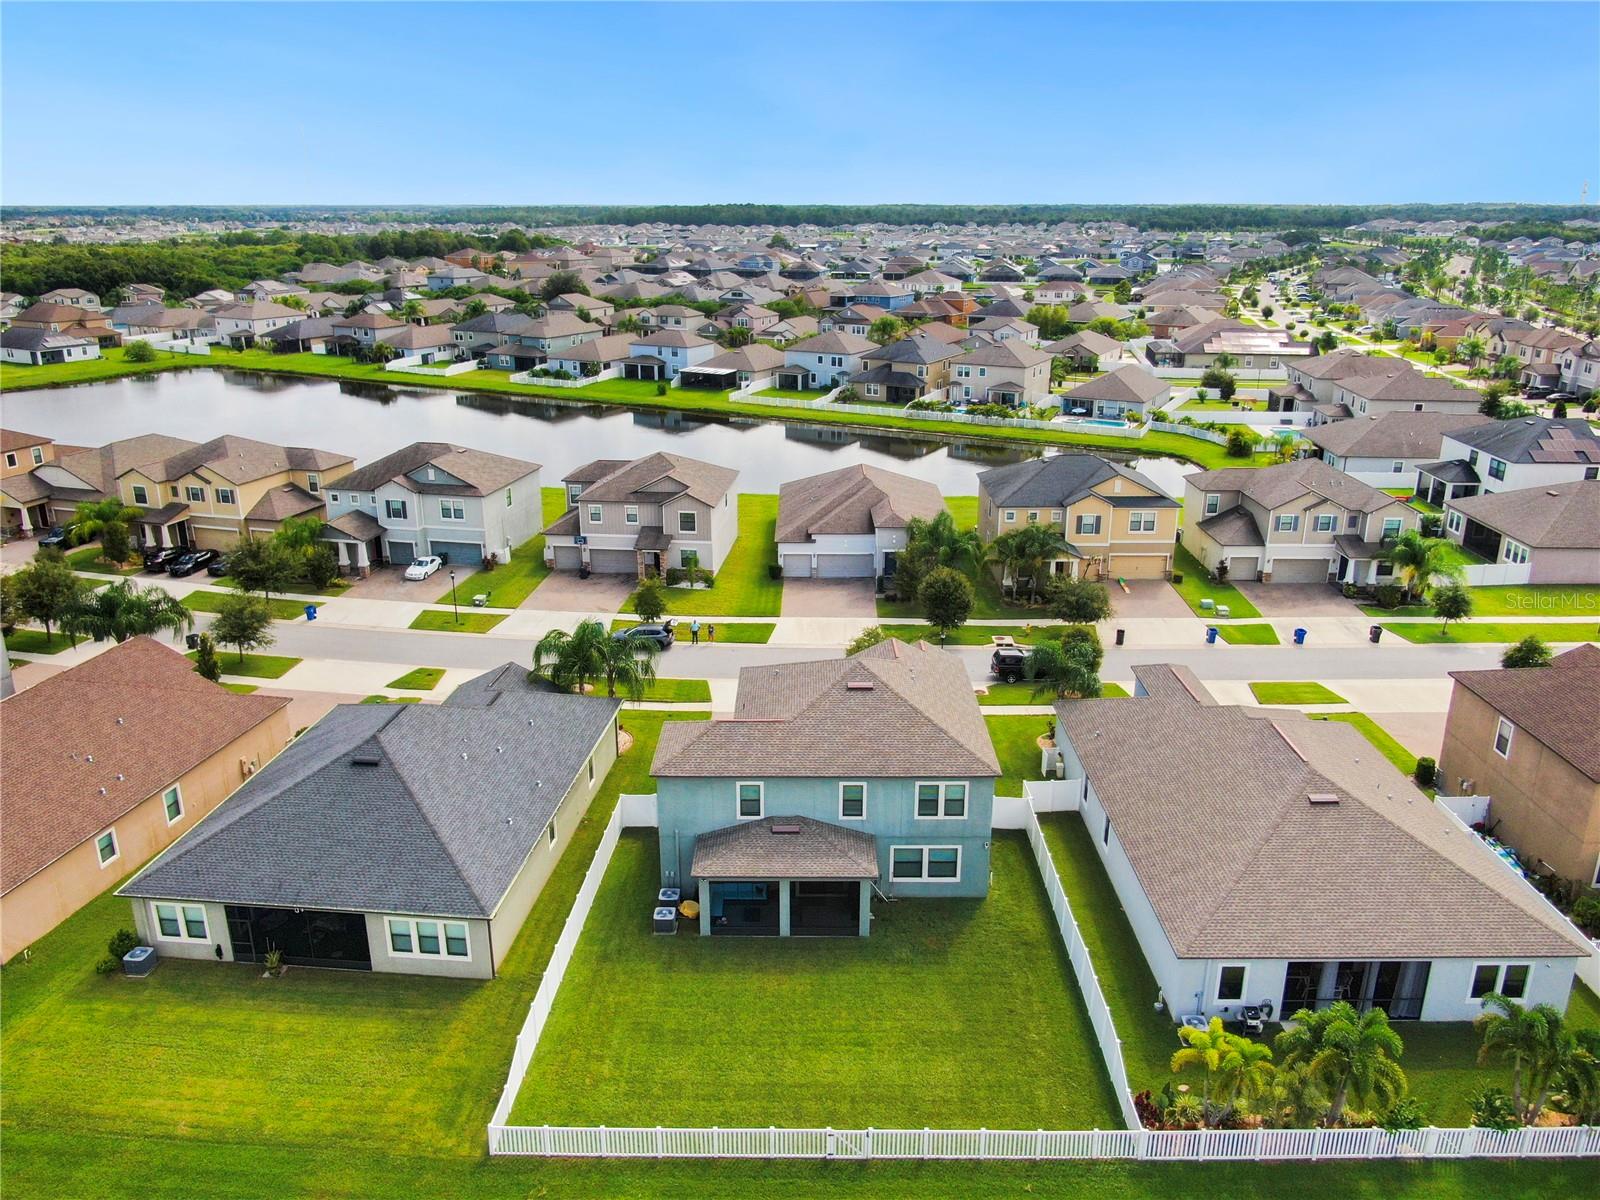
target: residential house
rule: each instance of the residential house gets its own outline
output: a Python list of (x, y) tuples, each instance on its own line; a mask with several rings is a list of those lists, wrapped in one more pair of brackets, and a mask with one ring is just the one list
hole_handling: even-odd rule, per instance
[(659, 451), (635, 460), (598, 460), (575, 469), (563, 479), (569, 506), (567, 512), (545, 530), (545, 561), (556, 569), (634, 575), (641, 579), (673, 569), (696, 567), (716, 573), (738, 535), (737, 510), (731, 489), (739, 471)]
[(1149, 418), (1171, 398), (1171, 384), (1140, 366), (1130, 363), (1069, 389), (1059, 398), (1064, 413), (1088, 412), (1097, 418), (1124, 419), (1130, 416)]
[(823, 332), (842, 331), (858, 337), (868, 337), (873, 324), (885, 315), (874, 307), (853, 305), (837, 311), (826, 313), (819, 319), (819, 326)]
[(1560, 372), (1560, 388), (1583, 398), (1593, 397), (1600, 388), (1600, 339), (1590, 339), (1579, 346), (1569, 347), (1560, 352), (1557, 361)]
[(1221, 355), (1230, 356), (1234, 363), (1233, 370), (1262, 372), (1282, 370), (1287, 362), (1310, 357), (1314, 352), (1310, 343), (1294, 341), (1289, 333), (1283, 330), (1247, 325), (1231, 319), (1219, 318), (1208, 323), (1186, 329), (1169, 339), (1153, 339), (1146, 344), (1146, 357), (1152, 366), (1209, 369)]
[(1419, 464), (1416, 492), (1438, 506), (1456, 498), (1484, 493), (1516, 491), (1600, 477), (1600, 436), (1584, 419), (1527, 417), (1479, 424), (1443, 434), (1438, 460)]
[(480, 287), (485, 285), (489, 278), (485, 273), (471, 266), (463, 265), (450, 265), (429, 272), (428, 285), (432, 291), (442, 291), (459, 287)]
[(833, 304), (843, 307), (860, 306), (882, 310), (878, 315), (882, 316), (884, 310), (891, 313), (908, 305), (916, 298), (910, 289), (899, 283), (878, 279), (863, 282), (843, 284), (833, 294)]
[(130, 315), (124, 330), (125, 340), (145, 340), (164, 343), (205, 343), (215, 340), (217, 333), (215, 318), (207, 311), (191, 308), (167, 308), (152, 304)]
[(487, 979), (494, 976), (617, 757), (617, 700), (534, 691), (526, 682), (526, 666), (508, 663), (437, 705), (339, 705), (256, 774), (195, 833), (182, 839), (117, 892), (130, 900), (139, 935), (166, 957), (261, 963), (273, 952), (288, 964), (366, 971)]
[(1162, 579), (1170, 573), (1180, 514), (1178, 503), (1143, 475), (1123, 465), (1088, 454), (1065, 453), (1021, 462), (979, 473), (978, 531), (985, 542), (1029, 525), (1042, 525), (1059, 533), (1066, 545), (1045, 567), (1048, 575), (1075, 578)]
[(623, 364), (624, 378), (666, 381), (675, 380), (682, 371), (702, 363), (719, 353), (720, 348), (715, 342), (693, 333), (678, 329), (661, 329), (646, 335), (634, 335), (630, 356)]
[(701, 935), (869, 936), (873, 892), (893, 901), (987, 895), (997, 758), (962, 661), (923, 642), (911, 647), (892, 638), (844, 659), (769, 665), (742, 669), (733, 717), (702, 722), (672, 722), (663, 728), (654, 759), (662, 884), (699, 899)]
[(0, 702), (0, 718), (9, 733), (0, 743), (0, 817), (7, 833), (0, 847), (0, 961), (8, 961), (101, 894), (119, 878), (191, 829), (291, 741), (287, 697), (235, 694), (200, 677), (183, 656), (147, 637), (136, 637), (40, 681)]
[(1001, 404), (1013, 407), (1025, 407), (1046, 403), (1052, 399), (1050, 388), (1051, 354), (1019, 339), (1009, 339), (980, 347), (955, 360), (951, 369), (951, 400), (967, 404)]
[(120, 339), (116, 331), (111, 327), (110, 313), (73, 306), (40, 301), (17, 313), (12, 319), (12, 327), (16, 329), (30, 329), (73, 337), (93, 339), (100, 346), (115, 346)]
[(1124, 344), (1116, 339), (1092, 330), (1085, 329), (1047, 345), (1043, 348), (1054, 357), (1063, 359), (1068, 369), (1074, 371), (1090, 371), (1102, 367), (1109, 369), (1126, 362), (1132, 362), (1132, 357)]
[(265, 279), (254, 281), (240, 289), (235, 295), (235, 299), (241, 303), (247, 303), (253, 301), (280, 302), (286, 297), (294, 296), (303, 298), (309, 295), (309, 289), (297, 284), (288, 283), (277, 280)]
[(482, 357), (492, 349), (508, 345), (515, 346), (520, 344), (518, 338), (534, 324), (533, 318), (521, 313), (513, 312), (494, 313), (486, 312), (474, 317), (466, 319), (452, 326), (453, 338), (463, 355)]
[(410, 326), (383, 313), (371, 312), (361, 312), (351, 316), (332, 317), (331, 324), (335, 348), (352, 353), (370, 354), (376, 345)]
[(40, 303), (70, 306), (93, 311), (99, 310), (103, 307), (98, 294), (80, 288), (69, 287), (53, 289), (40, 296)]
[(1585, 887), (1600, 888), (1600, 729), (1592, 717), (1600, 708), (1600, 648), (1584, 645), (1556, 656), (1546, 668), (1468, 670), (1450, 672), (1454, 683), (1439, 761), (1440, 791), (1453, 796), (1480, 796), (1488, 802), (1485, 822), (1497, 839), (1513, 848), (1539, 873), (1572, 880)]
[(10, 539), (31, 537), (36, 530), (49, 530), (55, 522), (50, 510), (50, 488), (33, 471), (56, 460), (58, 449), (53, 439), (12, 429), (0, 429), (0, 537)]
[(859, 464), (781, 484), (776, 529), (778, 560), (785, 578), (889, 578), (894, 575), (896, 555), (907, 545), (907, 524), (913, 519), (931, 520), (945, 509), (939, 489), (930, 483), (876, 467)]
[[(331, 352), (334, 336), (333, 330), (334, 318), (318, 316), (292, 321), (273, 330), (269, 339), (275, 351), (282, 353), (307, 353), (326, 354)], [(201, 310), (182, 309), (166, 311), (191, 312), (206, 316)]]
[(695, 309), (676, 304), (667, 304), (649, 308), (642, 308), (633, 312), (641, 331), (647, 333), (659, 330), (674, 330), (691, 331), (703, 321), (705, 315)]
[(301, 320), (306, 315), (299, 310), (269, 301), (252, 302), (221, 305), (213, 310), (217, 336), (237, 348), (247, 347), (285, 325)]
[(134, 283), (126, 286), (122, 289), (123, 296), (125, 303), (150, 303), (159, 304), (163, 303), (165, 295), (165, 289), (159, 286), (145, 283)]
[(1418, 467), (1438, 461), (1445, 435), (1454, 431), (1473, 428), (1489, 423), (1492, 419), (1480, 414), (1456, 414), (1440, 412), (1394, 412), (1311, 426), (1302, 431), (1302, 436), (1314, 446), (1317, 457), (1366, 484), (1380, 488), (1412, 487), (1416, 484)]
[(868, 403), (903, 405), (920, 398), (929, 392), (942, 390), (950, 381), (953, 360), (964, 354), (961, 348), (944, 342), (920, 327), (903, 338), (867, 352), (861, 356), (862, 370), (849, 379)]
[(55, 333), (40, 329), (13, 326), (0, 332), (0, 361), (17, 365), (50, 365), (92, 360), (100, 357), (100, 342), (93, 337), (64, 333)]
[[(1565, 1009), (1577, 965), (1590, 948), (1567, 921), (1393, 766), (1353, 726), (1281, 710), (1215, 705), (1192, 674), (1178, 667), (1140, 666), (1133, 698), (1062, 701), (1056, 705), (1056, 742), (1063, 776), (1081, 787), (1080, 815), (1159, 987), (1157, 1001), (1173, 1021), (1238, 1020), (1247, 1004), (1278, 1020), (1343, 999), (1361, 1011), (1381, 1009), (1393, 1020), (1468, 1021), (1482, 1014), (1488, 994)], [(1193, 838), (1197, 828), (1230, 831), (1196, 866)], [(1172, 773), (1153, 785), (1150, 766), (1155, 746)]]
[(508, 323), (513, 327), (506, 340), (487, 350), (484, 356), (486, 365), (502, 369), (521, 370), (543, 365), (550, 356), (602, 336), (604, 330), (600, 325), (584, 321), (573, 312), (550, 310), (543, 317)]
[(194, 447), (195, 443), (162, 435), (142, 435), (91, 449), (56, 445), (43, 463), (33, 467), (26, 475), (11, 475), (0, 481), (7, 506), (24, 509), (34, 529), (69, 524), (73, 519), (78, 505), (120, 495), (117, 478), (121, 472), (144, 463), (157, 462)]
[(575, 344), (564, 349), (552, 351), (544, 364), (547, 369), (554, 371), (565, 371), (576, 377), (599, 375), (603, 371), (620, 370), (622, 363), (631, 356), (634, 334), (611, 334)]
[(1444, 535), (1490, 562), (1527, 568), (1523, 578), (1506, 578), (1506, 583), (1561, 584), (1600, 584), (1600, 478), (1590, 475), (1579, 481), (1459, 497), (1445, 501)]
[(1406, 530), (1418, 528), (1421, 514), (1402, 499), (1369, 486), (1318, 459), (1309, 458), (1262, 468), (1238, 467), (1199, 472), (1185, 478), (1187, 521), (1180, 536), (1184, 546), (1207, 570), (1237, 580), (1273, 583), (1325, 583), (1377, 584), (1392, 581), (1393, 565), (1383, 559), (1385, 547)]
[(781, 319), (766, 328), (762, 339), (786, 346), (800, 340), (815, 336), (820, 332), (820, 325), (817, 318), (810, 316), (798, 316)]
[(876, 349), (876, 344), (864, 337), (837, 329), (802, 340), (785, 348), (783, 365), (776, 374), (776, 387), (797, 391), (829, 389), (842, 385), (863, 369), (862, 356)]
[(548, 303), (549, 310), (561, 312), (569, 312), (586, 322), (595, 322), (608, 327), (613, 323), (616, 311), (615, 305), (608, 299), (576, 293), (554, 296)]
[(761, 389), (773, 387), (776, 373), (784, 364), (784, 352), (756, 341), (741, 347), (724, 351), (682, 371), (679, 378), (680, 387), (725, 390)]
[(1560, 380), (1560, 359), (1568, 351), (1583, 347), (1584, 338), (1554, 328), (1534, 329), (1504, 328), (1490, 337), (1489, 344), (1489, 357), (1496, 360), (1505, 357), (1516, 358), (1521, 365), (1519, 383), (1525, 386), (1540, 384), (1553, 385)]

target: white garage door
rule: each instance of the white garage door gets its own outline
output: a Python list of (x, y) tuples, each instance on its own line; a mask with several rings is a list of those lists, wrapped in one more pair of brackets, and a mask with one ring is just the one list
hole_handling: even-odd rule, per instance
[(1251, 581), (1256, 579), (1259, 569), (1260, 556), (1234, 556), (1227, 559), (1229, 578), (1233, 580), (1242, 580)]
[(1329, 565), (1326, 559), (1276, 558), (1273, 562), (1271, 574), (1272, 581), (1276, 583), (1324, 583), (1329, 577)]
[(581, 547), (573, 545), (556, 545), (552, 547), (555, 569), (577, 571), (581, 565)]
[(590, 566), (592, 571), (599, 574), (636, 575), (638, 570), (638, 560), (636, 551), (624, 549), (590, 549)]
[(782, 557), (782, 573), (787, 578), (806, 578), (811, 576), (811, 558), (809, 554), (787, 554)]
[(1166, 557), (1162, 555), (1113, 555), (1110, 559), (1109, 574), (1114, 577), (1129, 579), (1155, 579), (1164, 578), (1166, 571)]
[(871, 577), (874, 573), (874, 559), (872, 554), (824, 554), (818, 556), (818, 575), (823, 578), (852, 578)]

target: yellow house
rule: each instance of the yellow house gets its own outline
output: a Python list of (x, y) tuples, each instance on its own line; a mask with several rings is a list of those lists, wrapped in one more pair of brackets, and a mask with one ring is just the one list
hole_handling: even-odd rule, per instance
[(1060, 454), (994, 469), (979, 474), (979, 532), (985, 542), (1030, 525), (1044, 525), (1058, 531), (1067, 547), (1050, 562), (1050, 574), (1078, 578), (1162, 579), (1170, 573), (1178, 529), (1179, 505), (1147, 478), (1123, 466), (1089, 454)]
[(55, 445), (51, 438), (0, 428), (0, 534), (8, 538), (28, 537), (50, 525), (49, 488), (31, 475), (35, 468), (56, 461)]

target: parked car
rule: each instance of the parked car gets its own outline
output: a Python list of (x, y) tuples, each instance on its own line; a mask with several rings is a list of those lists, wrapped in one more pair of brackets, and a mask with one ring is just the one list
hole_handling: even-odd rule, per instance
[(408, 581), (418, 581), (427, 579), (441, 569), (443, 565), (441, 558), (437, 556), (427, 556), (414, 559), (406, 568), (404, 574), (404, 579)]
[(62, 527), (58, 526), (52, 528), (38, 539), (38, 544), (42, 547), (65, 547), (68, 539), (66, 530)]
[(142, 549), (142, 562), (145, 570), (159, 573), (165, 571), (172, 561), (187, 553), (187, 549), (183, 547), (172, 547), (150, 546)]
[(1556, 391), (1548, 394), (1545, 398), (1550, 404), (1561, 403), (1571, 403), (1576, 402), (1579, 398), (1576, 393), (1561, 391)]
[(1531, 399), (1544, 399), (1553, 395), (1554, 389), (1547, 385), (1529, 385), (1524, 391), (1524, 397)]
[(228, 573), (228, 561), (226, 556), (220, 555), (206, 566), (206, 573), (212, 577), (222, 577)]
[(612, 635), (615, 640), (641, 640), (653, 642), (659, 650), (669, 649), (674, 643), (674, 624), (671, 620), (659, 623), (640, 624), (617, 631)]
[(1007, 683), (1015, 683), (1024, 678), (1028, 659), (1028, 653), (1026, 647), (1014, 646), (997, 646), (991, 658), (991, 673), (1001, 681)]
[(191, 574), (200, 569), (220, 560), (221, 556), (218, 551), (211, 549), (197, 549), (184, 554), (170, 562), (167, 568), (168, 574), (173, 577), (183, 577)]

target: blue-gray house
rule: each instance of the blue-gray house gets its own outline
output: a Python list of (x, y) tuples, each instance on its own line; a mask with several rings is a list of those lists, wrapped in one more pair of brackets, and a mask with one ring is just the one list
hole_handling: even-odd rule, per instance
[(844, 659), (748, 667), (741, 672), (734, 716), (707, 722), (669, 723), (663, 728), (651, 772), (656, 776), (662, 883), (699, 900), (701, 934), (868, 936), (874, 894), (885, 900), (986, 895), (997, 758), (963, 663), (937, 648), (889, 640)]

